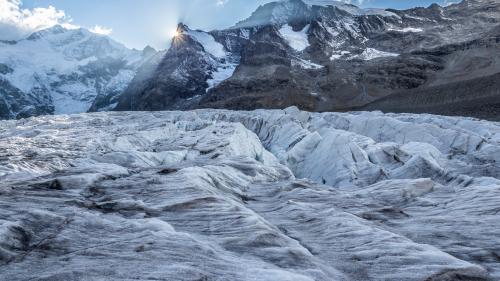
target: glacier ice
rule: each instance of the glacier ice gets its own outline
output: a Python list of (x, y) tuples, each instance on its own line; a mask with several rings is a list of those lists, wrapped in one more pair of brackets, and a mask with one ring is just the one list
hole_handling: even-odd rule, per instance
[(498, 202), (500, 195), (500, 124), (468, 118), (371, 112), (347, 113), (310, 113), (290, 108), (284, 110), (243, 112), (218, 110), (203, 110), (187, 112), (122, 112), (51, 116), (0, 122), (0, 280), (431, 280), (492, 280), (500, 278), (500, 256)]

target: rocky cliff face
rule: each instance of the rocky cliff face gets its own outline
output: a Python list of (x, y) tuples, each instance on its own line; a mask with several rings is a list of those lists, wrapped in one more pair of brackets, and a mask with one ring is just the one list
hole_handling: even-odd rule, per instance
[[(133, 83), (120, 100), (118, 109), (129, 110), (183, 109), (201, 107), (214, 107), (239, 109), (278, 108), (294, 105), (313, 111), (343, 110), (361, 107), (391, 95), (402, 95), (416, 91), (429, 93), (438, 86), (446, 88), (447, 84), (456, 82), (475, 83), (474, 79), (493, 75), (500, 72), (498, 27), (500, 22), (500, 2), (489, 0), (470, 0), (446, 7), (435, 5), (425, 8), (398, 10), (359, 9), (355, 6), (333, 1), (289, 0), (269, 3), (260, 7), (247, 19), (226, 30), (207, 32), (190, 30), (184, 25), (179, 26), (180, 34), (153, 74), (139, 85)], [(474, 93), (470, 92), (467, 98), (473, 98)], [(218, 55), (213, 53), (216, 48)]]
[(15, 42), (0, 42), (0, 119), (13, 119), (45, 114), (75, 113), (110, 109), (116, 105), (117, 99), (135, 75), (137, 69), (143, 61), (153, 55), (157, 51), (147, 49), (142, 52), (129, 49), (105, 36), (94, 34), (84, 29), (66, 29), (60, 26), (57, 26), (34, 33), (26, 39)]

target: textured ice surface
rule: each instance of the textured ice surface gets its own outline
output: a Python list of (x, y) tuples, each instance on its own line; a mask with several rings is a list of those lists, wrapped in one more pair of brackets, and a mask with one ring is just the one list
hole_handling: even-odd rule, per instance
[(244, 112), (206, 110), (191, 112), (131, 113), (102, 113), (34, 118), (0, 123), (0, 280), (399, 280), (497, 280), (500, 276), (499, 206), (500, 192), (500, 124), (472, 119), (420, 115), (369, 113), (309, 113), (290, 108), (285, 110)]

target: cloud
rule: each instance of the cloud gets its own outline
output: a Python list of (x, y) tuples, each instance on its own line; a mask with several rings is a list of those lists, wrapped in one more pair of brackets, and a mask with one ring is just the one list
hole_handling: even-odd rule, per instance
[(443, 5), (443, 6), (447, 7), (445, 6), (451, 6), (449, 5), (455, 4), (460, 1), (458, 0), (444, 0)]
[(358, 6), (362, 5), (365, 1), (366, 0), (339, 0), (348, 4), (358, 5)]
[(111, 34), (113, 30), (110, 28), (102, 27), (104, 26), (95, 25), (94, 27), (90, 29), (91, 32), (102, 35), (109, 35)]
[(216, 0), (216, 5), (219, 6), (223, 6), (228, 2), (230, 1), (228, 0)]
[(0, 0), (0, 39), (7, 40), (17, 40), (33, 32), (50, 27), (55, 25), (60, 24), (69, 28), (74, 27), (71, 23), (71, 18), (67, 16), (64, 11), (59, 10), (52, 6), (48, 6), (47, 8), (35, 8), (31, 10), (21, 8), (22, 4), (21, 0)]

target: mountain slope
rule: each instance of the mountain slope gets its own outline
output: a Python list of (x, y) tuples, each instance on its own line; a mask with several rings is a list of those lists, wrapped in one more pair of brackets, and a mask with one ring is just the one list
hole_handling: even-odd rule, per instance
[(500, 26), (479, 39), (460, 44), (455, 44), (444, 47), (421, 51), (423, 55), (437, 58), (442, 57), (446, 60), (445, 68), (435, 76), (430, 79), (426, 86), (407, 92), (398, 92), (357, 109), (366, 110), (371, 110), (375, 109), (394, 112), (408, 112), (419, 113), (424, 112), (450, 115), (473, 116), (493, 120), (499, 120), (500, 98), (499, 84), (500, 78), (500, 55), (500, 30)]
[[(147, 87), (132, 85), (117, 107), (121, 110), (184, 109), (202, 107), (231, 108), (235, 109), (278, 108), (296, 105), (304, 109), (315, 111), (344, 110), (366, 105), (386, 96), (417, 90), (430, 93), (432, 87), (452, 82), (470, 80), (500, 73), (498, 37), (495, 32), (500, 23), (500, 2), (491, 0), (469, 0), (446, 7), (435, 5), (425, 8), (398, 10), (360, 9), (355, 6), (332, 1), (286, 0), (271, 3), (261, 6), (247, 19), (226, 30), (207, 32), (195, 31), (223, 47), (226, 54), (225, 58), (206, 59), (200, 60), (199, 54), (206, 58), (212, 57), (201, 39), (182, 31), (186, 28), (183, 24), (179, 28), (181, 35), (174, 40), (182, 43), (176, 44), (168, 51), (162, 63), (165, 67), (159, 69), (148, 80)], [(166, 90), (164, 76), (178, 71), (185, 73), (180, 79), (170, 75), (169, 81), (176, 86)], [(198, 53), (178, 59), (176, 55), (180, 49), (191, 49)], [(209, 83), (213, 80), (219, 81), (215, 86)], [(136, 103), (129, 103), (133, 96)], [(218, 76), (221, 68), (224, 75)], [(228, 70), (221, 66), (228, 65)]]
[[(98, 97), (107, 96), (117, 96), (123, 91), (135, 75), (135, 71), (145, 58), (152, 55), (129, 49), (105, 36), (98, 35), (83, 29), (66, 29), (60, 26), (55, 26), (48, 29), (36, 32), (25, 39), (15, 42), (0, 42), (0, 69), (1, 93), (0, 118), (19, 118), (43, 114), (80, 113), (88, 111)], [(94, 110), (104, 109), (114, 102), (111, 98), (109, 104), (104, 104)]]

